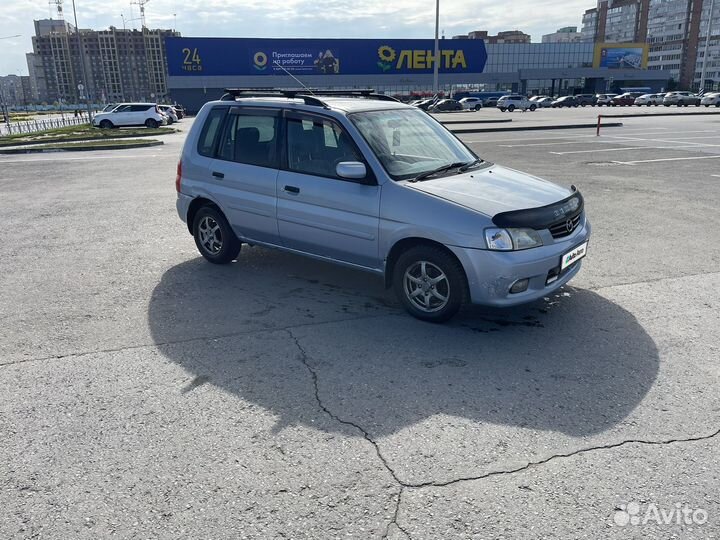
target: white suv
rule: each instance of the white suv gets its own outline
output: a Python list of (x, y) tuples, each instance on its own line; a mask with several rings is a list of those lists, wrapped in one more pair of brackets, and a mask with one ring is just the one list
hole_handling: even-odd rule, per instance
[(519, 95), (506, 95), (498, 99), (497, 106), (502, 112), (506, 111), (512, 112), (516, 109), (535, 111), (537, 107), (537, 104), (527, 99), (527, 97)]
[(167, 123), (167, 118), (160, 111), (157, 105), (153, 103), (124, 103), (119, 105), (110, 111), (97, 114), (93, 119), (93, 125), (105, 129), (124, 126), (145, 126), (149, 128), (156, 128)]
[(475, 97), (466, 97), (459, 100), (459, 102), (462, 106), (464, 110), (480, 110), (483, 106), (483, 102), (481, 98)]

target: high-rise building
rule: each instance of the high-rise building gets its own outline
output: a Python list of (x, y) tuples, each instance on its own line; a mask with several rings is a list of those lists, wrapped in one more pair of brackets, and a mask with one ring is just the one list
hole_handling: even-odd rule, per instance
[(483, 39), (487, 43), (491, 44), (510, 43), (531, 43), (531, 36), (519, 30), (502, 31), (495, 35), (489, 35), (488, 31), (482, 31), (473, 31), (466, 34), (453, 36), (453, 39)]
[(0, 97), (4, 104), (10, 107), (20, 108), (25, 105), (32, 103), (32, 99), (29, 81), (29, 77), (11, 74), (6, 76), (0, 76)]
[(561, 43), (580, 42), (582, 37), (581, 33), (578, 30), (577, 26), (569, 26), (558, 29), (555, 33), (547, 34), (542, 36), (542, 43)]
[[(35, 35), (32, 39), (33, 52), (26, 55), (34, 100), (41, 102), (60, 102), (77, 103), (86, 96), (92, 101), (103, 102), (162, 100), (167, 98), (167, 63), (165, 49), (165, 37), (181, 35), (173, 30), (149, 29), (143, 26), (142, 30), (111, 28), (99, 31), (84, 29), (79, 30), (64, 20), (47, 19), (35, 21)], [(78, 36), (83, 48), (85, 68), (88, 80), (84, 82), (80, 50), (78, 46)]]
[(700, 83), (708, 25), (711, 29), (706, 67), (705, 88), (712, 89), (720, 87), (720, 1), (716, 1), (711, 19), (710, 10), (712, 0), (599, 0), (597, 6), (584, 12), (581, 34), (583, 41), (615, 43), (632, 42), (647, 42), (649, 46), (648, 69), (665, 71), (682, 88), (698, 88)]

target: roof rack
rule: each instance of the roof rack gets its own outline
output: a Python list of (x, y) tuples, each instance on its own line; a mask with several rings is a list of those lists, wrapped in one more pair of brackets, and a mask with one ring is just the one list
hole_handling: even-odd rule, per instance
[(228, 88), (224, 89), (225, 93), (220, 100), (227, 101), (234, 101), (239, 97), (282, 97), (303, 99), (306, 105), (318, 106), (328, 108), (328, 104), (318, 98), (323, 96), (332, 97), (358, 97), (383, 101), (392, 101), (396, 102), (399, 101), (391, 96), (376, 93), (374, 89), (338, 90), (323, 90), (306, 88), (298, 89), (278, 89), (270, 87), (262, 88)]

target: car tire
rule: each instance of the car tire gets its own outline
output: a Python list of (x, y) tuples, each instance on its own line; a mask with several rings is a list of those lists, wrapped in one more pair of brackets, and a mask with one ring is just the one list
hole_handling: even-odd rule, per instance
[(206, 205), (198, 210), (194, 218), (192, 228), (194, 239), (199, 252), (208, 261), (215, 264), (226, 264), (236, 259), (241, 249), (241, 243), (236, 236), (222, 212), (215, 206)]
[(154, 129), (159, 127), (159, 124), (157, 120), (150, 118), (145, 121), (145, 125), (146, 127)]
[(394, 289), (402, 305), (412, 316), (425, 321), (437, 323), (444, 322), (453, 317), (461, 307), (466, 295), (466, 278), (460, 263), (443, 249), (433, 246), (421, 245), (411, 248), (400, 255), (394, 267), (393, 278)]
[(515, 106), (511, 104), (507, 108), (508, 111), (512, 113), (515, 109)]
[(111, 129), (114, 127), (113, 123), (109, 120), (105, 119), (100, 122), (99, 127), (102, 129)]
[(480, 105), (476, 105), (474, 109), (476, 111), (478, 111), (482, 109), (482, 106)]
[(537, 107), (536, 106), (535, 104), (531, 104), (529, 108), (529, 109), (531, 112), (535, 111)]
[(505, 112), (506, 110), (506, 108), (500, 108), (501, 113), (502, 112)]

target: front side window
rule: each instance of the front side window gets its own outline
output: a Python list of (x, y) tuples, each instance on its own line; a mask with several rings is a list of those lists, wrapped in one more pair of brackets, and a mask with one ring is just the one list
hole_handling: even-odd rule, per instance
[(396, 180), (405, 180), (446, 165), (473, 162), (477, 157), (454, 136), (441, 125), (424, 112), (414, 109), (394, 109), (379, 111), (361, 112), (348, 115), (369, 145), (389, 175)]
[(289, 117), (287, 121), (287, 147), (288, 169), (295, 172), (337, 178), (336, 169), (338, 163), (350, 161), (363, 161), (350, 137), (338, 124), (328, 119), (317, 117), (297, 118)]
[(244, 111), (240, 113), (231, 113), (225, 125), (218, 153), (218, 158), (229, 161), (264, 167), (278, 168), (277, 148), (279, 117), (275, 111)]

